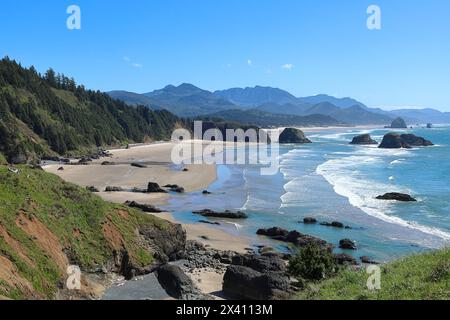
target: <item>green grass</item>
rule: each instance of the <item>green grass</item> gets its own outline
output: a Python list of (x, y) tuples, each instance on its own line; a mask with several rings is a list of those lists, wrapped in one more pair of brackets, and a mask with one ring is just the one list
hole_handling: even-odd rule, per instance
[(412, 256), (381, 266), (381, 290), (372, 291), (367, 288), (367, 281), (369, 276), (365, 270), (357, 271), (348, 270), (343, 270), (336, 276), (320, 283), (310, 284), (295, 298), (303, 300), (419, 300), (446, 300), (450, 299), (450, 248), (432, 252)]
[[(147, 266), (152, 263), (154, 259), (150, 251), (144, 247), (141, 240), (136, 234), (136, 230), (140, 225), (151, 224), (164, 229), (169, 223), (150, 215), (143, 214), (139, 211), (110, 203), (104, 201), (97, 196), (75, 185), (65, 182), (56, 176), (39, 170), (34, 170), (24, 166), (17, 167), (21, 170), (19, 175), (8, 172), (7, 166), (0, 166), (0, 225), (7, 230), (8, 234), (22, 246), (24, 253), (34, 264), (30, 264), (9, 246), (4, 239), (0, 236), (0, 254), (13, 262), (17, 269), (20, 276), (32, 283), (37, 295), (42, 298), (53, 298), (57, 290), (57, 283), (65, 276), (46, 252), (41, 249), (34, 240), (15, 224), (20, 211), (42, 222), (59, 240), (63, 247), (83, 270), (90, 270), (98, 268), (106, 264), (112, 257), (112, 249), (104, 237), (102, 229), (105, 221), (111, 221), (123, 238), (125, 248), (129, 252), (131, 261), (137, 266)], [(23, 298), (25, 294), (18, 289), (7, 286), (5, 281), (0, 280), (0, 295), (12, 298)], [(117, 212), (124, 209), (128, 213), (125, 218)]]

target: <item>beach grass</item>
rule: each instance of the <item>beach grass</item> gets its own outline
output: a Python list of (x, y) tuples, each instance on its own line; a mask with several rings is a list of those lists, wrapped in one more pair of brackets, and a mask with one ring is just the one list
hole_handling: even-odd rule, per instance
[(367, 286), (367, 282), (370, 275), (366, 273), (366, 269), (356, 271), (348, 269), (342, 270), (336, 276), (318, 283), (309, 284), (303, 291), (298, 294), (295, 298), (301, 300), (446, 300), (450, 299), (450, 248), (440, 250), (411, 256), (380, 266), (381, 270), (381, 290), (369, 290)]

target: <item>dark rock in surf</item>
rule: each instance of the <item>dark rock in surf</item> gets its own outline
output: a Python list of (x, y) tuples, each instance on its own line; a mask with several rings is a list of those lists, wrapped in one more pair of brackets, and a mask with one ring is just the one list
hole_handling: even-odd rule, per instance
[(214, 225), (220, 225), (220, 223), (218, 222), (213, 222), (205, 220), (199, 220), (199, 223)]
[(403, 202), (417, 202), (417, 200), (407, 194), (397, 193), (386, 193), (386, 194), (376, 197), (376, 199), (381, 200), (393, 200)]
[(357, 246), (356, 245), (352, 240), (348, 239), (341, 239), (339, 243), (339, 248), (349, 250), (357, 250)]
[(402, 138), (404, 142), (413, 147), (418, 147), (433, 146), (434, 144), (432, 142), (421, 137), (416, 136), (412, 134), (402, 134), (401, 137)]
[(259, 229), (256, 234), (260, 235), (270, 237), (271, 239), (289, 243), (291, 243), (297, 246), (302, 247), (307, 245), (311, 243), (314, 243), (324, 247), (332, 249), (332, 245), (321, 239), (311, 236), (303, 234), (295, 230), (294, 231), (290, 231), (277, 227), (266, 229)]
[(303, 219), (303, 223), (306, 224), (316, 224), (317, 222), (318, 221), (314, 218), (310, 217), (307, 217)]
[(378, 144), (378, 142), (372, 139), (370, 135), (368, 134), (362, 134), (364, 135), (355, 136), (350, 144), (357, 145), (373, 145)]
[(384, 137), (382, 142), (378, 148), (393, 149), (404, 148), (409, 149), (413, 147), (421, 147), (432, 146), (433, 144), (432, 142), (421, 137), (416, 136), (412, 134), (404, 134), (400, 135), (395, 133), (387, 133)]
[(244, 219), (248, 218), (247, 214), (244, 214), (246, 213), (240, 211), (234, 212), (227, 210), (223, 212), (218, 212), (208, 209), (203, 209), (205, 210), (193, 211), (194, 214), (198, 214), (207, 217), (225, 218), (232, 219)]
[[(320, 223), (320, 225), (329, 227), (340, 228), (346, 228), (346, 227), (346, 226), (342, 223), (337, 221), (334, 221), (330, 223), (328, 222), (324, 222)], [(351, 227), (347, 227), (348, 229), (349, 228)]]
[(286, 128), (281, 134), (279, 137), (279, 143), (282, 144), (306, 144), (313, 143), (305, 136), (304, 132), (298, 129), (292, 128)]

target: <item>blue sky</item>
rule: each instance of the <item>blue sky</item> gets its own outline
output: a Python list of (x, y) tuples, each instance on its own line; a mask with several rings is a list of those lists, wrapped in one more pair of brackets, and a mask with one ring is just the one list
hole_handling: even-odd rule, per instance
[[(105, 91), (119, 89), (143, 93), (171, 84), (188, 82), (209, 90), (259, 85), (279, 87), (299, 96), (327, 93), (341, 97), (351, 96), (371, 106), (396, 107), (404, 106), (429, 107), (450, 110), (450, 0), (413, 1), (409, 0), (276, 0), (108, 0), (2, 0), (0, 4), (0, 56), (8, 55), (26, 66), (35, 65), (40, 72), (49, 67), (72, 76), (88, 87)], [(367, 7), (372, 4), (379, 5), (382, 13), (382, 29), (375, 31), (366, 29)], [(81, 30), (66, 29), (67, 6), (77, 4), (81, 9)]]

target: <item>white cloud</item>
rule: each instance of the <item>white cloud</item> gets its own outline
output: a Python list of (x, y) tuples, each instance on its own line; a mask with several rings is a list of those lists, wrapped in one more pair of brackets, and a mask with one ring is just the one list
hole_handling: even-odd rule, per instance
[(294, 66), (293, 64), (292, 64), (285, 64), (281, 66), (281, 68), (286, 70), (290, 70), (295, 67)]
[(247, 62), (248, 65), (250, 66), (254, 65), (253, 64), (252, 60), (248, 59)]
[(139, 63), (133, 62), (128, 56), (124, 56), (123, 59), (126, 63), (127, 64), (132, 67), (137, 68), (143, 68), (143, 65)]

